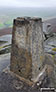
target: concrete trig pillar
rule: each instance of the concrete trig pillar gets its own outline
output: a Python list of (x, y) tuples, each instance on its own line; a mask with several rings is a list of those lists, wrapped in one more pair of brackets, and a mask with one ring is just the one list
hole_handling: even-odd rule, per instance
[(11, 71), (12, 71), (21, 76), (27, 79), (35, 81), (35, 79), (36, 79), (38, 75), (41, 71), (43, 68), (44, 55), (43, 46), (43, 37), (42, 26), (42, 22), (41, 18), (32, 18), (28, 17), (26, 18), (22, 18), (18, 17), (20, 18), (14, 19), (13, 29), (12, 38), (12, 45), (11, 60), (11, 64), (10, 68), (11, 66)]

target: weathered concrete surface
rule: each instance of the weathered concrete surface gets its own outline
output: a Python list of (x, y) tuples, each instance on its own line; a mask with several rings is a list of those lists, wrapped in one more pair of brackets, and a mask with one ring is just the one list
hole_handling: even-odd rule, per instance
[(38, 74), (40, 73), (43, 68), (42, 65), (44, 60), (44, 56), (43, 43), (43, 39), (42, 26), (42, 22), (41, 18), (31, 18), (27, 17), (29, 18), (18, 18), (14, 20), (13, 31), (12, 41), (12, 45), (11, 60), (11, 71), (12, 71), (25, 78), (29, 79), (33, 81), (37, 78)]

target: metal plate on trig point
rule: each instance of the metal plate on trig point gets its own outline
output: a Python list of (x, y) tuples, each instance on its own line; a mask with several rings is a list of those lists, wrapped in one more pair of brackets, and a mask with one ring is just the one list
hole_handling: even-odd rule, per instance
[(41, 88), (41, 92), (56, 92), (55, 89), (56, 88)]

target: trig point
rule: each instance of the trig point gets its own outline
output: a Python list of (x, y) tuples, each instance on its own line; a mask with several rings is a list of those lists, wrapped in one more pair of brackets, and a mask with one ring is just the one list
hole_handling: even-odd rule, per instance
[(16, 19), (14, 19), (13, 27), (13, 31), (12, 36), (13, 34), (12, 39), (12, 45), (11, 60), (11, 66), (10, 64), (11, 71), (12, 71), (22, 77), (26, 79), (32, 80), (34, 82), (37, 77), (43, 68), (44, 55), (43, 46), (43, 39), (42, 24), (42, 19), (40, 18), (33, 18), (27, 17), (23, 18), (19, 17)]

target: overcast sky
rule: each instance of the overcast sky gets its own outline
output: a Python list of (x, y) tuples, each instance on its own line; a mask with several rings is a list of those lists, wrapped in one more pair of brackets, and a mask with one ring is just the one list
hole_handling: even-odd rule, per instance
[(56, 7), (56, 0), (0, 0), (0, 6), (5, 6), (8, 7), (6, 6), (13, 7)]

